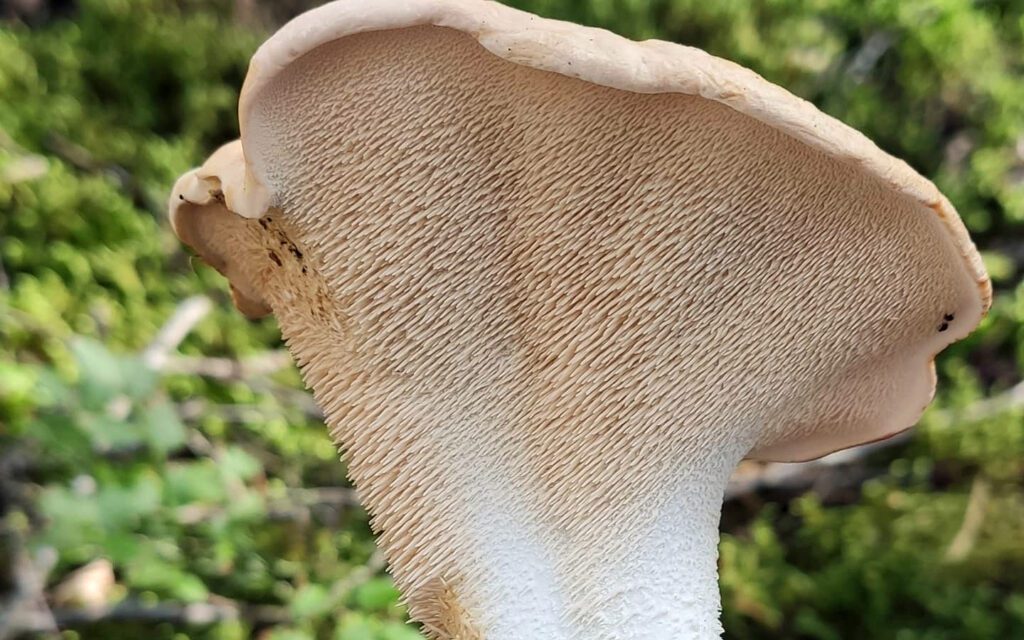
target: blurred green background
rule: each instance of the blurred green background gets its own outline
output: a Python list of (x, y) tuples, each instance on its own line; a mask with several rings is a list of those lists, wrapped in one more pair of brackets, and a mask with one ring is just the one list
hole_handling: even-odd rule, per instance
[[(189, 256), (168, 231), (163, 204), (175, 177), (237, 134), (235, 106), (248, 58), (267, 33), (310, 2), (159, 0), (6, 1), (0, 11), (0, 640), (19, 637), (308, 640), (411, 640), (420, 636), (406, 620), (335, 451), (282, 346), (273, 319), (250, 324), (232, 309), (224, 279)], [(720, 561), (726, 638), (953, 640), (1024, 638), (1024, 244), (1024, 0), (517, 0), (514, 4), (540, 14), (608, 28), (634, 38), (658, 37), (701, 47), (752, 68), (858, 129), (935, 181), (955, 203), (985, 257), (996, 287), (995, 307), (978, 332), (940, 357), (940, 395), (912, 436), (837, 464), (785, 469), (784, 482), (751, 465), (725, 507)]]

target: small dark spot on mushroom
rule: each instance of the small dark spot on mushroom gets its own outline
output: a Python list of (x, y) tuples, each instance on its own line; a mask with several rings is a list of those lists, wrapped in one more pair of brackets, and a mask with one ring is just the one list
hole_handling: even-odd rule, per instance
[(267, 252), (272, 261), (278, 266), (282, 266), (282, 263), (279, 257), (273, 250)]
[(954, 320), (954, 314), (950, 313), (944, 315), (944, 319), (946, 322), (950, 322)]
[(180, 200), (184, 201), (184, 197), (183, 194), (179, 194), (179, 200)]
[(307, 272), (307, 268), (306, 266), (302, 266), (301, 271), (304, 274), (308, 273)]
[(943, 332), (947, 330), (949, 328), (949, 324), (947, 322), (944, 322), (939, 326), (938, 330), (939, 332)]
[(297, 260), (302, 260), (303, 254), (298, 248), (293, 245), (289, 247), (290, 252), (294, 255)]

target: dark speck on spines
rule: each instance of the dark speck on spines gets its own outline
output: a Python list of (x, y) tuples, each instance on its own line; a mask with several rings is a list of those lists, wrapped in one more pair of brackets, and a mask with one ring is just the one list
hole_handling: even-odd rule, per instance
[(282, 266), (282, 263), (278, 255), (272, 250), (268, 252), (269, 256), (274, 263), (278, 266)]
[(938, 330), (939, 332), (943, 332), (947, 330), (949, 328), (949, 324), (947, 322), (944, 322), (939, 326)]
[(954, 320), (954, 314), (950, 313), (944, 315), (944, 319), (946, 322), (950, 322)]

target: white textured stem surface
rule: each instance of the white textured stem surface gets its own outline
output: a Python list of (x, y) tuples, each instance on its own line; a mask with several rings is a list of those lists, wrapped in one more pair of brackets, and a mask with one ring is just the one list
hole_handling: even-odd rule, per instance
[(603, 623), (600, 627), (580, 633), (576, 638), (652, 638), (701, 640), (721, 637), (720, 598), (717, 567), (720, 515), (724, 489), (734, 464), (731, 459), (712, 469), (700, 469), (698, 473), (681, 478), (670, 500), (664, 507), (659, 518), (634, 554), (607, 568), (605, 584), (616, 588), (606, 607), (598, 612)]
[[(487, 640), (515, 640), (526, 637), (553, 640), (621, 640), (640, 638), (672, 640), (709, 640), (721, 637), (720, 598), (717, 576), (718, 530), (724, 489), (740, 453), (704, 452), (706, 459), (689, 462), (680, 472), (671, 490), (657, 507), (655, 519), (644, 522), (638, 514), (648, 512), (651, 505), (618, 505), (609, 509), (605, 525), (587, 537), (588, 548), (567, 550), (549, 541), (559, 541), (560, 533), (510, 521), (498, 500), (477, 508), (472, 528), (485, 534), (486, 548), (480, 550), (496, 570), (488, 584), (466, 585), (480, 606), (471, 613)], [(583, 588), (573, 589), (558, 562), (572, 556), (586, 562), (592, 579)], [(623, 553), (615, 551), (623, 538), (636, 541)]]

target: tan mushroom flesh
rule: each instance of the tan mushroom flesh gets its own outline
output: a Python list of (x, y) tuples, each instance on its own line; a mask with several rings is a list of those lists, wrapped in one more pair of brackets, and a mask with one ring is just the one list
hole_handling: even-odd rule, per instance
[(608, 32), (540, 18), (482, 0), (341, 0), (300, 16), (266, 42), (253, 59), (240, 102), (241, 135), (175, 184), (170, 211), (176, 233), (230, 280), (237, 307), (250, 316), (273, 313), (340, 446), (413, 617), (437, 638), (489, 639), (718, 638), (717, 528), (724, 486), (739, 459), (802, 460), (896, 433), (914, 424), (934, 392), (933, 356), (974, 329), (990, 304), (990, 285), (956, 211), (931, 183), (858, 133), (746, 69), (694, 49), (658, 41), (632, 42)]

